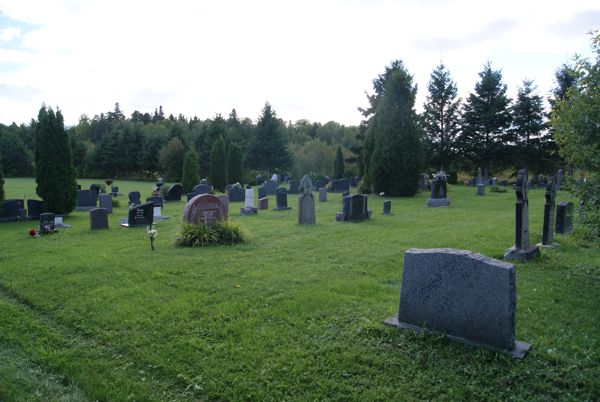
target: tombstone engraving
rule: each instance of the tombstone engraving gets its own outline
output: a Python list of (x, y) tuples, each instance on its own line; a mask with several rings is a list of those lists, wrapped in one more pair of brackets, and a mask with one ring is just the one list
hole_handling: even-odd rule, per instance
[(276, 195), (277, 187), (277, 182), (273, 180), (270, 180), (264, 183), (266, 194), (267, 195)]
[(558, 203), (556, 211), (556, 224), (555, 228), (557, 233), (562, 234), (567, 234), (571, 232), (573, 228), (573, 202), (562, 202)]
[(327, 200), (327, 189), (325, 188), (320, 188), (319, 191), (319, 201), (322, 202), (326, 202)]
[(300, 191), (300, 180), (290, 180), (289, 183), (289, 189), (288, 193), (291, 194), (298, 194)]
[(258, 209), (260, 210), (264, 210), (268, 209), (268, 197), (258, 198)]
[(0, 221), (13, 221), (17, 220), (19, 210), (24, 209), (24, 201), (21, 199), (7, 199), (2, 202), (2, 211), (0, 215)]
[(108, 212), (105, 208), (99, 207), (101, 208), (95, 208), (89, 211), (90, 217), (90, 229), (95, 230), (108, 229)]
[(129, 208), (128, 218), (121, 221), (121, 226), (129, 227), (144, 226), (151, 226), (153, 223), (153, 216), (154, 218), (153, 210), (154, 206), (152, 202), (133, 206)]
[(350, 181), (347, 177), (342, 179), (334, 179), (331, 183), (331, 192), (337, 193), (350, 192)]
[(515, 340), (516, 292), (516, 282), (514, 265), (465, 250), (443, 249), (408, 249), (404, 257), (404, 267), (398, 315), (386, 320), (386, 324), (417, 331), (431, 331), (444, 334), (453, 340), (472, 345), (485, 347), (508, 354), (516, 358), (523, 358), (532, 345)]
[(139, 191), (133, 191), (128, 194), (129, 202), (129, 206), (133, 206), (141, 204), (141, 195)]
[(391, 208), (391, 201), (389, 200), (387, 200), (383, 202), (383, 210), (382, 215), (392, 215)]
[(313, 192), (313, 183), (311, 178), (307, 175), (304, 175), (300, 181), (299, 186), (301, 191), (298, 200), (299, 205), (298, 210), (298, 224), (316, 224), (315, 206)]
[(564, 178), (563, 170), (561, 169), (558, 170), (557, 178), (556, 187), (555, 185), (556, 190), (560, 190), (562, 186), (563, 182), (563, 176)]
[(33, 220), (33, 219), (37, 220), (42, 212), (43, 204), (42, 200), (28, 199), (27, 202), (27, 218)]
[(78, 190), (78, 196), (75, 211), (88, 211), (96, 207), (97, 198), (97, 194), (92, 190)]
[(54, 232), (55, 228), (55, 224), (54, 222), (55, 218), (55, 214), (51, 213), (41, 213), (39, 219), (39, 233), (42, 234), (46, 234)]
[(101, 208), (106, 209), (107, 213), (112, 213), (112, 199), (113, 199), (112, 195), (108, 194), (100, 194), (99, 197), (99, 208)]
[(539, 248), (536, 246), (531, 246), (529, 243), (528, 206), (527, 169), (520, 169), (517, 175), (517, 181), (515, 185), (515, 191), (517, 199), (515, 209), (516, 213), (515, 217), (516, 221), (515, 228), (515, 245), (508, 250), (504, 256), (507, 259), (524, 260), (524, 261), (532, 259), (539, 255)]
[(254, 207), (254, 191), (249, 185), (248, 187), (245, 191), (245, 194), (244, 207), (240, 209), (240, 213), (244, 215), (249, 215), (256, 214), (258, 209)]
[(186, 205), (183, 211), (182, 220), (184, 223), (197, 224), (195, 225), (203, 224), (210, 225), (219, 220), (227, 220), (227, 209), (222, 200), (214, 195), (208, 194), (203, 194), (194, 197)]
[(554, 177), (551, 176), (546, 186), (543, 227), (542, 236), (542, 242), (537, 246), (548, 247), (552, 247), (556, 245), (553, 241), (555, 228), (555, 193), (556, 193), (554, 181)]
[(229, 202), (244, 202), (245, 198), (245, 193), (244, 188), (238, 185), (232, 185), (227, 191)]
[(170, 202), (181, 201), (181, 197), (183, 193), (183, 187), (181, 183), (176, 183), (170, 187), (167, 191), (167, 193), (164, 197), (164, 201), (166, 202)]
[(436, 207), (448, 206), (451, 204), (451, 200), (447, 196), (447, 185), (446, 176), (444, 172), (439, 172), (433, 176), (434, 178), (431, 184), (431, 197), (427, 201), (426, 208)]
[(286, 189), (282, 187), (276, 189), (276, 208), (273, 209), (278, 211), (291, 209), (292, 208), (288, 206), (287, 199), (287, 189)]

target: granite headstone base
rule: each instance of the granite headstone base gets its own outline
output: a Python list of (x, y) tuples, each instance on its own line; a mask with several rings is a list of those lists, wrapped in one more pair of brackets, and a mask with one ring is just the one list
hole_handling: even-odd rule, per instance
[(540, 252), (539, 247), (530, 245), (530, 246), (523, 248), (517, 248), (514, 246), (507, 250), (503, 257), (508, 260), (526, 261), (531, 260), (539, 256)]
[(244, 207), (240, 208), (240, 214), (243, 215), (253, 215), (257, 214), (257, 208), (251, 207)]
[(448, 198), (428, 198), (427, 201), (426, 207), (428, 208), (441, 207), (446, 207), (451, 205), (451, 200)]

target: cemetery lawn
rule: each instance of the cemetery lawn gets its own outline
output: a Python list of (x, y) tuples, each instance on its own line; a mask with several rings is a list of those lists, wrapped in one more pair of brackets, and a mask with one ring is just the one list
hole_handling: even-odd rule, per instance
[[(514, 242), (514, 191), (476, 196), (476, 188), (449, 186), (452, 207), (426, 209), (426, 192), (411, 198), (391, 198), (393, 216), (381, 216), (382, 198), (369, 197), (374, 219), (360, 223), (335, 223), (335, 212), (340, 210), (341, 194), (328, 194), (328, 203), (316, 202), (317, 226), (298, 226), (296, 195), (289, 195), (290, 211), (261, 211), (255, 216), (239, 216), (240, 203), (230, 203), (230, 219), (241, 223), (253, 235), (250, 243), (238, 246), (191, 249), (174, 247), (184, 202), (167, 203), (162, 213), (172, 218), (158, 223), (157, 251), (151, 251), (145, 228), (120, 228), (118, 219), (127, 215), (127, 195), (119, 197), (121, 204), (109, 217), (110, 230), (90, 232), (88, 212), (74, 212), (64, 221), (72, 227), (40, 238), (29, 238), (28, 231), (36, 222), (0, 223), (0, 401), (76, 401), (309, 400), (599, 400), (600, 392), (600, 251), (597, 245), (582, 246), (570, 237), (555, 235), (560, 247), (542, 251), (542, 257), (526, 264), (517, 263), (517, 339), (533, 344), (532, 352), (523, 360), (451, 342), (444, 337), (407, 332), (383, 325), (383, 320), (397, 313), (404, 252), (411, 247), (468, 249), (498, 259)], [(543, 216), (544, 190), (530, 191), (530, 226), (533, 244), (540, 241)], [(33, 179), (6, 179), (6, 198), (35, 198)], [(151, 183), (117, 181), (121, 192), (142, 191), (142, 199), (150, 195)], [(559, 191), (556, 202), (570, 200), (570, 194)], [(85, 189), (94, 181), (79, 180)]]

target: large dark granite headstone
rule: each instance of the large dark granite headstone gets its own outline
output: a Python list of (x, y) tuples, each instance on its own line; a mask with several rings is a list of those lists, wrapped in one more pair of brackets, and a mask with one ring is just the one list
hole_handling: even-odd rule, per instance
[(439, 176), (436, 176), (431, 184), (431, 197), (427, 201), (426, 207), (437, 207), (448, 206), (452, 203), (448, 197), (447, 199), (447, 184), (446, 180)]
[(113, 196), (109, 194), (100, 194), (99, 197), (99, 208), (101, 208), (106, 209), (107, 213), (112, 213), (112, 204)]
[(209, 194), (212, 189), (210, 185), (202, 183), (197, 185), (193, 188), (193, 193), (195, 193), (197, 195), (205, 194)]
[(408, 249), (405, 254), (398, 315), (386, 320), (386, 324), (419, 331), (427, 330), (445, 334), (452, 339), (469, 344), (487, 347), (507, 353), (516, 358), (523, 358), (532, 345), (523, 342), (515, 341), (516, 290), (515, 266), (510, 264), (468, 251), (449, 249)]
[(391, 202), (390, 200), (386, 200), (383, 204), (383, 210), (382, 215), (390, 215), (392, 214), (391, 209)]
[(41, 200), (29, 199), (27, 201), (27, 215), (28, 219), (37, 220), (42, 212), (43, 207), (43, 203)]
[(542, 234), (542, 242), (537, 246), (549, 247), (553, 247), (553, 242), (555, 227), (555, 193), (556, 193), (554, 181), (554, 177), (551, 176), (546, 186), (544, 213), (543, 229)]
[(289, 189), (288, 193), (291, 194), (297, 194), (301, 191), (299, 190), (300, 184), (300, 180), (290, 180), (289, 183)]
[(227, 208), (221, 199), (211, 194), (204, 194), (193, 197), (187, 204), (183, 211), (182, 220), (184, 223), (199, 224), (211, 224), (218, 220), (227, 220)]
[(287, 189), (286, 189), (282, 187), (276, 189), (276, 208), (273, 209), (275, 210), (287, 210), (292, 208), (288, 206), (287, 199)]
[(150, 202), (130, 207), (128, 216), (127, 221), (121, 223), (122, 226), (132, 227), (141, 226), (151, 226), (153, 223), (153, 203)]
[(164, 198), (165, 203), (166, 202), (181, 201), (181, 197), (183, 193), (183, 188), (182, 184), (178, 183), (176, 183), (170, 187), (167, 191), (167, 193)]
[(105, 208), (99, 207), (101, 208), (95, 208), (89, 211), (90, 217), (90, 229), (94, 230), (109, 229), (108, 222), (108, 212)]
[(337, 193), (350, 192), (350, 180), (347, 178), (344, 178), (340, 179), (334, 179), (331, 183), (331, 192)]
[(231, 186), (227, 191), (229, 202), (244, 202), (245, 200), (245, 191), (243, 187), (239, 186)]
[(563, 202), (565, 201), (558, 203), (556, 211), (556, 233), (563, 234), (567, 234), (571, 232), (573, 227), (573, 202)]
[(8, 199), (3, 201), (2, 206), (2, 212), (0, 215), (0, 222), (14, 221), (18, 219), (19, 211), (24, 209), (24, 201), (21, 199)]
[(46, 234), (54, 232), (55, 228), (55, 215), (52, 213), (42, 213), (39, 217), (39, 233), (42, 234)]
[(88, 211), (96, 207), (97, 199), (97, 195), (95, 191), (91, 190), (78, 190), (78, 196), (75, 211)]
[(361, 221), (366, 219), (370, 219), (371, 215), (367, 205), (368, 197), (364, 195), (358, 194), (344, 196), (342, 200), (342, 212), (336, 214), (336, 221)]
[(128, 194), (129, 201), (129, 205), (132, 206), (138, 205), (141, 204), (141, 193), (138, 191), (133, 191)]
[(530, 245), (529, 240), (528, 207), (528, 190), (527, 169), (520, 169), (517, 175), (517, 181), (515, 185), (515, 191), (517, 199), (515, 209), (516, 213), (515, 236), (515, 245), (508, 250), (504, 256), (507, 259), (522, 260), (529, 260), (534, 258), (539, 255), (539, 247)]

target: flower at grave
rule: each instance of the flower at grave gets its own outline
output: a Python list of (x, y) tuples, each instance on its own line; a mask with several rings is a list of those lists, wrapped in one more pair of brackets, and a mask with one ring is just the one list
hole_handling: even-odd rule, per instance
[(31, 237), (39, 237), (39, 235), (36, 229), (35, 228), (31, 228), (28, 232), (28, 233), (30, 236)]
[(386, 195), (385, 194), (384, 192), (380, 192), (380, 194), (378, 194), (382, 197)]
[(44, 230), (45, 233), (49, 233), (53, 232), (53, 231), (50, 225), (47, 224), (43, 226)]
[(151, 245), (151, 249), (154, 250), (154, 240), (156, 239), (157, 235), (157, 231), (153, 225), (149, 226), (147, 226), (147, 233), (150, 239)]

